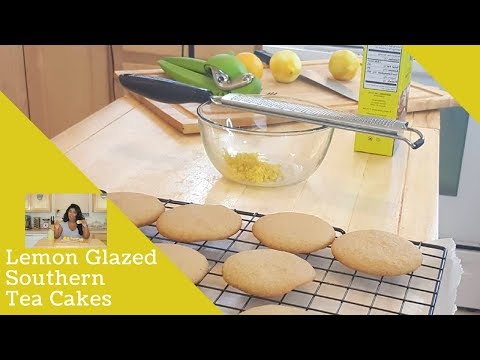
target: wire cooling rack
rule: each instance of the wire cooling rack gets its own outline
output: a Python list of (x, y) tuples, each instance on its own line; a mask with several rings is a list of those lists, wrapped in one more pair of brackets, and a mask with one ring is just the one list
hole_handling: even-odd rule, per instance
[[(272, 298), (263, 298), (249, 295), (227, 284), (222, 278), (222, 265), (228, 257), (241, 251), (265, 248), (252, 234), (252, 226), (263, 214), (235, 210), (242, 218), (242, 227), (235, 235), (227, 239), (218, 241), (205, 241), (181, 245), (190, 247), (205, 255), (209, 263), (209, 272), (196, 286), (218, 307), (226, 314), (236, 314), (253, 307), (270, 304), (280, 304), (304, 309), (308, 314), (356, 314), (360, 315), (379, 314), (385, 315), (406, 314), (418, 314), (429, 315), (433, 314), (446, 261), (447, 251), (443, 246), (414, 242), (423, 253), (423, 264), (414, 272), (403, 276), (389, 277), (373, 276), (352, 270), (344, 266), (333, 257), (329, 247), (311, 254), (299, 255), (313, 266), (316, 272), (314, 282), (298, 287), (285, 295)], [(154, 225), (149, 225), (139, 229), (155, 243), (177, 243), (160, 235)], [(166, 208), (171, 208), (189, 203), (159, 198)], [(343, 234), (343, 230), (336, 228), (337, 233)]]

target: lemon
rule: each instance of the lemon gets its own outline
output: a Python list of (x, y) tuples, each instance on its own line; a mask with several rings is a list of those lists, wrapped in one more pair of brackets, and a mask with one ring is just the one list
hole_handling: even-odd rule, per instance
[(241, 52), (236, 55), (236, 56), (245, 66), (246, 67), (248, 72), (252, 73), (256, 78), (261, 79), (261, 78), (263, 74), (263, 65), (261, 61), (255, 54), (248, 52)]
[(342, 49), (343, 50), (338, 50), (333, 53), (330, 58), (328, 67), (331, 74), (336, 80), (348, 81), (354, 78), (360, 66), (360, 62), (356, 55), (350, 50)]
[(286, 83), (290, 83), (296, 80), (300, 73), (302, 68), (302, 64), (300, 59), (296, 53), (290, 50), (282, 50), (273, 54), (270, 60), (270, 70), (274, 78), (277, 82)]

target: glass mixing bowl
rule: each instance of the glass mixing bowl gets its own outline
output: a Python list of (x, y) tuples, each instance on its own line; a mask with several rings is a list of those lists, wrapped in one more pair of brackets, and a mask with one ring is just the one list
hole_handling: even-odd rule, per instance
[[(247, 110), (235, 109), (215, 104), (209, 101), (199, 106), (197, 110), (201, 135), (204, 147), (210, 160), (217, 170), (225, 177), (231, 180), (242, 184), (254, 186), (273, 187), (289, 185), (303, 181), (316, 171), (323, 160), (330, 145), (334, 129), (332, 128), (273, 116), (254, 113)], [(312, 103), (294, 99), (275, 96), (274, 99), (312, 105)]]

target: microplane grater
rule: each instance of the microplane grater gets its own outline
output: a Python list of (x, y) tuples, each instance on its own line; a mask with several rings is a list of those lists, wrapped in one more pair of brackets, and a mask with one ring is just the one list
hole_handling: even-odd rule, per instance
[[(418, 129), (408, 127), (408, 122), (397, 120), (390, 120), (385, 118), (354, 114), (324, 108), (320, 106), (300, 104), (294, 101), (286, 101), (266, 96), (235, 93), (231, 93), (221, 96), (213, 96), (211, 91), (165, 78), (134, 74), (121, 74), (118, 79), (122, 85), (129, 90), (153, 100), (171, 104), (186, 103), (205, 103), (212, 102), (219, 105), (270, 115), (292, 119), (296, 121), (308, 122), (318, 125), (365, 133), (399, 139), (407, 143), (412, 149), (416, 149), (424, 144), (424, 136)], [(416, 133), (419, 137), (414, 143), (402, 135), (404, 131), (410, 131)]]
[[(391, 120), (383, 118), (349, 113), (327, 109), (319, 106), (302, 104), (258, 96), (231, 93), (223, 96), (213, 96), (211, 100), (215, 103), (239, 109), (245, 109), (253, 112), (294, 119), (325, 126), (360, 132), (400, 139), (407, 142), (414, 150), (424, 144), (424, 138), (422, 133), (416, 129), (408, 127), (408, 122), (397, 120)], [(404, 131), (412, 131), (419, 135), (419, 139), (413, 143), (408, 139), (402, 136)]]

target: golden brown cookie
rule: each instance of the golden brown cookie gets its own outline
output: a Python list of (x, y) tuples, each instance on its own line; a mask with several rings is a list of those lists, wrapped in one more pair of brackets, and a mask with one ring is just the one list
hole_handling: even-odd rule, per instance
[(223, 240), (233, 235), (241, 228), (242, 220), (241, 216), (234, 211), (221, 205), (205, 205), (190, 204), (179, 206), (165, 212), (158, 218), (156, 225), (160, 234), (171, 240), (182, 242), (191, 242), (209, 240)]
[(316, 273), (313, 267), (306, 261), (297, 256), (290, 253), (271, 249), (261, 249), (240, 252), (228, 258), (223, 265), (223, 278), (229, 284), (249, 294), (262, 297), (272, 297), (285, 294), (297, 287), (306, 283), (313, 281)]
[(362, 230), (348, 233), (339, 237), (333, 243), (331, 250), (336, 259), (346, 266), (352, 269), (369, 274), (383, 276), (393, 276), (406, 274), (414, 271), (421, 265), (423, 260), (421, 251), (411, 242), (397, 235), (383, 231), (373, 230)]
[(154, 223), (165, 210), (163, 203), (153, 196), (141, 193), (131, 192), (113, 192), (107, 194), (107, 198), (111, 200), (137, 227), (148, 225)]
[(265, 305), (261, 306), (253, 307), (247, 310), (239, 314), (241, 315), (305, 315), (307, 314), (305, 310), (299, 308), (281, 305)]
[(323, 220), (315, 216), (307, 214), (291, 212), (285, 212), (267, 215), (260, 218), (256, 221), (252, 228), (254, 236), (264, 245), (270, 248), (295, 253), (310, 253), (324, 248), (331, 244), (335, 238), (335, 232), (332, 226)]
[(196, 284), (201, 281), (208, 272), (209, 265), (208, 261), (204, 255), (193, 249), (182, 245), (160, 243), (156, 243), (155, 246), (167, 256), (192, 282)]

